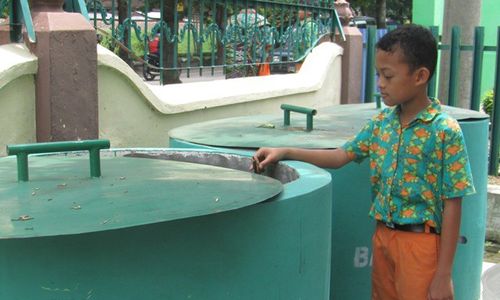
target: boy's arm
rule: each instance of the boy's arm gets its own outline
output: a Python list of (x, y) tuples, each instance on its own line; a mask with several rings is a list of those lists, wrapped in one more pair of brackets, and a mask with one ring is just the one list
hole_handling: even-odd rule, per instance
[(437, 268), (429, 289), (429, 299), (453, 299), (453, 287), (451, 279), (451, 275), (453, 263), (459, 235), (461, 212), (461, 198), (444, 199), (444, 206), (440, 245)]
[(351, 161), (346, 151), (341, 148), (326, 150), (316, 150), (293, 148), (261, 148), (255, 153), (254, 158), (258, 163), (258, 171), (265, 169), (268, 165), (284, 159), (297, 160), (307, 162), (323, 168), (339, 168)]

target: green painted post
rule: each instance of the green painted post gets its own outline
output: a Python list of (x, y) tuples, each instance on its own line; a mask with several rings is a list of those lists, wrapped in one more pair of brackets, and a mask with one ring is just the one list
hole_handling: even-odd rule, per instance
[[(99, 177), (101, 176), (100, 159), (100, 148), (93, 147), (89, 149), (90, 167), (90, 171), (91, 177)], [(109, 148), (109, 142), (108, 140), (108, 144), (106, 148)]]
[(165, 35), (164, 22), (163, 24), (164, 16), (164, 8), (165, 2), (164, 0), (160, 0), (160, 21), (162, 25), (160, 28), (160, 37), (159, 48), (160, 76), (160, 83), (161, 85), (165, 85), (165, 78), (163, 68), (164, 68), (163, 59), (164, 56), (163, 51), (165, 45), (164, 44), (165, 39), (166, 41)]
[(28, 35), (29, 40), (32, 44), (36, 42), (36, 38), (30, 10), (28, 1), (26, 0), (20, 0), (21, 8), (22, 15), (25, 26), (26, 31)]
[[(115, 0), (112, 0), (111, 8), (112, 20), (111, 32), (113, 37), (115, 36), (115, 12), (116, 8), (115, 4)], [(96, 22), (96, 21), (96, 19), (94, 16), (94, 22)], [(96, 23), (95, 23), (94, 27), (95, 26), (96, 27)]]
[(478, 111), (480, 110), (480, 98), (482, 75), (483, 58), (484, 50), (484, 27), (475, 27), (474, 41), (473, 64), (473, 72), (472, 74), (473, 78), (471, 90), (471, 109)]
[(77, 0), (77, 2), (76, 2), (78, 6), (77, 11), (81, 13), (85, 18), (87, 21), (91, 21), (90, 20), (88, 13), (87, 7), (84, 0)]
[(452, 30), (452, 34), (450, 52), (450, 67), (448, 93), (448, 105), (452, 106), (456, 106), (457, 102), (458, 94), (459, 72), (460, 54), (460, 37), (461, 31), (458, 26), (453, 26)]
[(317, 110), (309, 108), (297, 106), (286, 104), (282, 104), (280, 108), (284, 111), (284, 126), (289, 126), (290, 124), (290, 113), (291, 111), (299, 113), (306, 114), (306, 130), (308, 131), (312, 131), (313, 129), (313, 116), (317, 114)]
[(375, 93), (374, 95), (376, 102), (376, 108), (379, 109), (381, 108), (381, 94), (379, 93)]
[[(93, 18), (94, 28), (97, 28), (97, 0), (94, 0), (93, 3)], [(113, 26), (114, 24), (114, 17), (115, 11), (114, 6), (115, 0), (112, 0), (112, 8), (113, 22)], [(113, 31), (113, 35), (114, 37), (114, 33)]]
[(23, 153), (19, 153), (16, 157), (17, 161), (18, 181), (28, 181), (29, 179), (28, 159), (28, 154), (24, 152)]
[[(127, 37), (127, 47), (130, 51), (132, 49), (131, 36), (132, 26), (131, 28), (132, 22), (132, 2), (133, 1), (129, 0), (127, 2), (127, 17), (128, 23)], [(123, 25), (125, 25), (124, 23)], [(129, 57), (130, 59), (130, 56)]]
[(367, 34), (366, 53), (367, 51), (366, 64), (365, 92), (364, 101), (367, 102), (373, 102), (373, 98), (375, 82), (374, 83), (375, 70), (374, 66), (375, 60), (375, 54), (376, 32), (376, 27), (371, 25), (367, 29), (368, 36)]
[[(171, 36), (176, 36), (177, 38), (178, 39), (173, 39), (173, 44), (174, 42), (175, 47), (173, 47), (173, 68), (175, 68), (179, 67), (177, 61), (178, 63), (178, 47), (180, 39), (179, 35), (178, 20), (178, 15), (176, 12), (174, 15), (174, 26), (172, 30), (173, 31), (173, 35)], [(175, 5), (175, 9), (177, 9), (178, 1), (176, 0), (174, 4)]]
[[(187, 33), (187, 42), (186, 55), (188, 66), (190, 65), (190, 56), (189, 58), (191, 51), (191, 30), (188, 30)], [(191, 24), (193, 20), (193, 5), (191, 1), (192, 0), (188, 0), (188, 23)], [(186, 75), (189, 79), (190, 75), (190, 71), (191, 70), (187, 69), (186, 74)], [(174, 60), (174, 64), (177, 59), (175, 56)]]
[(149, 41), (148, 25), (149, 19), (148, 21), (149, 5), (149, 0), (146, 0), (144, 3), (144, 13), (145, 17), (144, 30), (144, 50), (145, 48), (144, 55), (144, 60), (149, 52), (148, 40)]
[[(436, 97), (437, 89), (437, 83), (436, 76), (437, 78), (436, 71), (435, 73), (429, 81), (427, 94), (428, 92), (428, 97), (434, 98)], [(430, 30), (435, 38), (437, 43), (439, 44), (439, 27), (437, 26), (430, 26)]]
[[(199, 67), (200, 65), (199, 71), (199, 75), (202, 76), (203, 72), (203, 43), (205, 39), (203, 35), (204, 13), (205, 4), (204, 0), (201, 0), (200, 4), (202, 12), (200, 15), (200, 22), (199, 33), (197, 39), (195, 39), (195, 44), (199, 47), (198, 51), (199, 57)], [(191, 65), (191, 61), (189, 61), (188, 67), (192, 66)], [(187, 59), (190, 59), (189, 55)]]
[(497, 30), (496, 70), (495, 75), (494, 99), (493, 114), (493, 119), (492, 138), (490, 151), (489, 175), (497, 176), (498, 174), (499, 163), (500, 129), (500, 104), (500, 84), (500, 27), (498, 27)]
[(22, 28), (20, 20), (20, 11), (19, 2), (17, 1), (10, 1), (9, 9), (10, 29), (10, 38), (11, 42), (20, 42), (22, 38)]

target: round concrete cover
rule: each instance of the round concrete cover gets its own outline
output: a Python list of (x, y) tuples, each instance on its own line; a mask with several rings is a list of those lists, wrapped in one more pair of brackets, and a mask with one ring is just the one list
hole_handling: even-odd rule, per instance
[[(318, 113), (313, 120), (314, 125), (312, 131), (306, 131), (306, 116), (292, 113), (290, 126), (283, 126), (283, 115), (260, 115), (230, 118), (193, 124), (175, 128), (169, 132), (170, 138), (181, 140), (197, 144), (221, 147), (246, 148), (273, 147), (293, 147), (326, 149), (341, 147), (344, 143), (357, 134), (362, 127), (381, 110), (376, 108), (375, 102), (365, 104), (337, 105), (318, 109)], [(471, 119), (482, 119), (489, 118), (486, 114), (459, 108), (443, 106), (443, 110), (460, 121)]]
[(88, 157), (51, 155), (29, 157), (30, 182), (17, 182), (16, 161), (15, 157), (0, 158), (0, 238), (19, 238), (83, 233), (121, 228), (211, 214), (240, 208), (272, 198), (282, 191), (282, 184), (277, 180), (248, 172), (200, 164), (144, 158), (118, 157), (101, 158), (102, 178), (90, 178)]

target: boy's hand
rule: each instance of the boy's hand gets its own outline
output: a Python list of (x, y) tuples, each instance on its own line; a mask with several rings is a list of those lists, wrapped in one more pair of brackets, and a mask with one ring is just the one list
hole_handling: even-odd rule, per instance
[(427, 295), (428, 300), (454, 300), (453, 285), (451, 275), (442, 275), (436, 274), (433, 279), (429, 288), (428, 297)]
[(256, 173), (260, 173), (264, 171), (266, 167), (270, 164), (275, 163), (281, 160), (285, 157), (286, 153), (286, 149), (282, 148), (260, 148), (254, 155), (252, 159), (254, 162), (252, 168)]

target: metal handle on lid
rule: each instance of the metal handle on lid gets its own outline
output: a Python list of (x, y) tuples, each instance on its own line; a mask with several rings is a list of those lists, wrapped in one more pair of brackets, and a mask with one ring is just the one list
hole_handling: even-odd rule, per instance
[(375, 93), (372, 95), (374, 95), (376, 102), (376, 108), (379, 109), (381, 108), (381, 94), (379, 93)]
[(16, 155), (17, 159), (18, 181), (29, 181), (28, 162), (28, 155), (38, 153), (48, 153), (70, 151), (78, 151), (87, 150), (89, 151), (90, 165), (90, 173), (91, 177), (101, 177), (99, 149), (106, 149), (110, 148), (110, 140), (86, 140), (84, 141), (75, 141), (53, 142), (29, 144), (11, 145), (7, 145), (7, 155)]
[(306, 114), (307, 118), (307, 122), (306, 129), (308, 131), (312, 131), (313, 129), (313, 117), (318, 112), (314, 109), (303, 107), (285, 104), (281, 104), (281, 109), (284, 110), (284, 126), (289, 126), (290, 124), (290, 113), (291, 111), (299, 113)]

